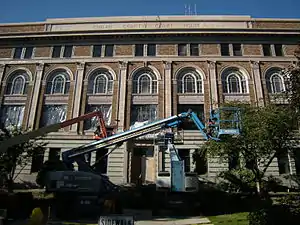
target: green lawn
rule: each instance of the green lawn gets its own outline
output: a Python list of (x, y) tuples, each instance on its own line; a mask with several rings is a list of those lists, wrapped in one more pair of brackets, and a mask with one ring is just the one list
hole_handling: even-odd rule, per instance
[(247, 225), (249, 224), (247, 219), (248, 213), (249, 212), (241, 212), (243, 213), (239, 213), (222, 215), (208, 217), (212, 224), (213, 223), (215, 225)]

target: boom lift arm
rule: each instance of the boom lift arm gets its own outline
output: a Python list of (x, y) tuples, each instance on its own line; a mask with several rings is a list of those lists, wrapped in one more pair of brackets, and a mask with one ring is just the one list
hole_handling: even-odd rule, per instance
[(80, 164), (82, 164), (82, 156), (88, 153), (115, 145), (120, 144), (133, 138), (136, 138), (143, 135), (154, 132), (161, 129), (177, 127), (186, 119), (191, 119), (196, 125), (199, 130), (203, 135), (206, 140), (210, 139), (219, 140), (219, 139), (209, 136), (205, 129), (205, 125), (200, 121), (195, 112), (190, 111), (184, 112), (178, 115), (169, 117), (170, 118), (162, 119), (142, 126), (134, 129), (119, 133), (92, 143), (81, 146), (80, 147), (71, 149), (62, 153), (62, 158), (66, 165), (70, 165), (75, 161)]
[(64, 121), (64, 122), (54, 124), (35, 130), (26, 133), (18, 136), (13, 137), (9, 139), (5, 140), (0, 143), (0, 151), (3, 152), (7, 150), (9, 148), (13, 146), (18, 144), (22, 144), (32, 139), (43, 136), (51, 132), (56, 132), (63, 128), (79, 122), (88, 119), (95, 117), (98, 117), (100, 129), (101, 129), (101, 138), (105, 138), (107, 137), (107, 133), (102, 113), (100, 111), (96, 111), (94, 112), (88, 113), (72, 119)]

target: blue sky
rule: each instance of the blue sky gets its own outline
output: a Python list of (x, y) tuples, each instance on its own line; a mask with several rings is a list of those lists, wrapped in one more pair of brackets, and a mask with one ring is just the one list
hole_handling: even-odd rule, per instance
[(110, 16), (125, 16), (148, 15), (184, 15), (185, 11), (184, 4), (197, 5), (197, 14), (201, 15), (250, 15), (256, 18), (266, 17), (267, 18), (300, 18), (300, 0), (212, 0), (125, 0), (38, 0), (1, 0), (0, 15), (0, 23), (29, 22), (43, 21), (47, 18), (93, 17)]

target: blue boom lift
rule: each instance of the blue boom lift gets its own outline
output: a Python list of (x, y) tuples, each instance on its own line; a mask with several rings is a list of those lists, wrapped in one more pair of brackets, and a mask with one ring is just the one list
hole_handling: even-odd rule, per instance
[[(192, 120), (203, 135), (206, 140), (220, 141), (223, 135), (238, 135), (240, 131), (240, 110), (237, 108), (221, 108), (211, 113), (210, 119), (214, 121), (208, 129), (194, 112), (190, 110), (171, 117), (155, 121), (136, 128), (119, 133), (113, 135), (93, 142), (79, 147), (68, 150), (62, 153), (62, 158), (68, 170), (60, 171), (53, 171), (48, 173), (46, 185), (46, 191), (53, 192), (58, 196), (63, 196), (62, 200), (67, 196), (71, 196), (72, 204), (68, 203), (68, 207), (72, 207), (79, 206), (83, 204), (86, 211), (100, 210), (107, 195), (118, 189), (106, 176), (96, 173), (90, 165), (86, 161), (86, 155), (94, 151), (100, 151), (112, 146), (114, 146), (111, 151), (117, 148), (123, 143), (131, 139), (139, 137), (147, 134), (156, 132), (162, 129), (175, 128), (187, 120)], [(185, 192), (184, 176), (182, 175), (184, 166), (183, 160), (181, 160), (175, 147), (171, 139), (167, 137), (166, 142), (170, 156), (172, 167), (171, 176), (172, 186), (171, 191), (176, 192)], [(231, 114), (232, 118), (228, 119), (226, 114), (226, 119), (222, 119), (223, 112)], [(78, 166), (78, 171), (74, 171), (73, 166), (74, 161)], [(209, 128), (212, 132), (208, 132)], [(65, 204), (68, 201), (64, 200)], [(225, 128), (222, 126), (225, 124)]]

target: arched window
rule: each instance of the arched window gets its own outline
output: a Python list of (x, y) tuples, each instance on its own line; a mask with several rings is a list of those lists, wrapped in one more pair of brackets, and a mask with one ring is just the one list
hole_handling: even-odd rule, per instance
[(266, 73), (266, 80), (268, 92), (271, 93), (275, 94), (276, 93), (281, 93), (285, 91), (285, 87), (283, 75), (282, 77), (281, 73), (281, 69), (279, 68), (270, 68)]
[(60, 71), (53, 71), (49, 76), (47, 82), (46, 94), (66, 94), (69, 92), (70, 84), (70, 80), (69, 76), (67, 72), (63, 70), (58, 70)]
[(223, 91), (224, 93), (237, 94), (241, 94), (248, 93), (248, 86), (246, 78), (244, 74), (236, 68), (227, 68), (222, 74), (222, 81)]
[(157, 93), (157, 79), (151, 69), (143, 69), (136, 72), (133, 77), (133, 93), (142, 94), (150, 94)]
[(88, 93), (91, 94), (111, 94), (113, 89), (113, 78), (109, 71), (105, 69), (101, 69), (93, 72), (89, 78), (89, 82)]
[(187, 68), (183, 70), (178, 74), (177, 82), (178, 84), (178, 93), (203, 93), (203, 84), (201, 76), (199, 75), (195, 69), (191, 68)]
[(279, 93), (285, 91), (285, 89), (283, 79), (279, 74), (273, 74), (270, 79), (271, 83), (272, 93)]
[(29, 78), (29, 77), (26, 72), (22, 71), (16, 71), (16, 72), (12, 74), (9, 78), (7, 83), (6, 94), (9, 95), (22, 95), (27, 94), (27, 89)]

